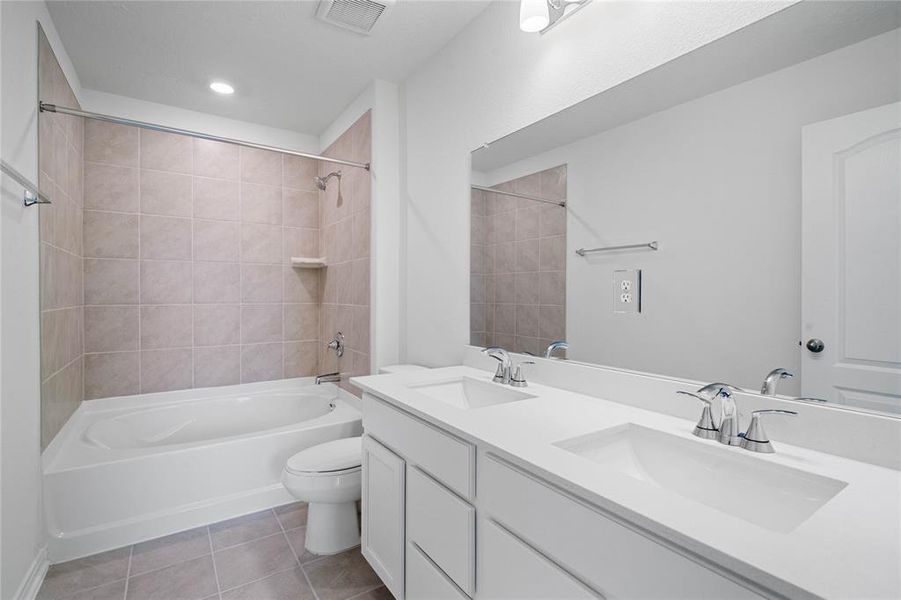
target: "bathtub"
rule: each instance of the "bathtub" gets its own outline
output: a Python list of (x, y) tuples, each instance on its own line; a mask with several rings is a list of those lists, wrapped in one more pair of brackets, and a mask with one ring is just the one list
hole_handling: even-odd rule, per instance
[(307, 447), (335, 439), (362, 434), (359, 399), (331, 384), (314, 385), (311, 379), (287, 380), (84, 401), (45, 451), (43, 456), (44, 508), (50, 537), (48, 548), (51, 563), (65, 561), (294, 501), (279, 481), (286, 458)]

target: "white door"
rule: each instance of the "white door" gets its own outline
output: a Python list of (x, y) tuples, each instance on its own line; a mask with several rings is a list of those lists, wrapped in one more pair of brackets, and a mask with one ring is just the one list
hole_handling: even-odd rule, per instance
[(802, 277), (802, 395), (867, 408), (901, 413), (901, 104), (895, 103), (807, 126), (803, 130)]
[(363, 555), (397, 600), (403, 600), (404, 596), (405, 478), (405, 461), (367, 435), (363, 435), (362, 475), (362, 515), (361, 550)]

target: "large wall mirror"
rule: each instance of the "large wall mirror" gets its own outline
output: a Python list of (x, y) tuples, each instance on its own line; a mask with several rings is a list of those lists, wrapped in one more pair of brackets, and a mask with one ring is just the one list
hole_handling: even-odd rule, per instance
[(709, 382), (722, 380), (753, 391), (762, 389), (766, 375), (779, 367), (794, 376), (772, 377), (770, 390), (784, 396), (822, 399), (835, 405), (901, 415), (901, 40), (901, 4), (894, 2), (817, 2), (808, 0), (472, 152), (472, 221), (471, 342), (543, 355), (554, 340), (565, 340), (569, 348), (551, 351), (559, 358)]

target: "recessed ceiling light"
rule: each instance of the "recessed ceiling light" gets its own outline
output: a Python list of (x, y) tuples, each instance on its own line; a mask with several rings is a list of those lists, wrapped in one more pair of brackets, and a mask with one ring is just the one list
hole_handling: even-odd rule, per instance
[(212, 81), (209, 86), (211, 90), (219, 94), (225, 95), (229, 95), (234, 93), (234, 89), (232, 85), (222, 81)]

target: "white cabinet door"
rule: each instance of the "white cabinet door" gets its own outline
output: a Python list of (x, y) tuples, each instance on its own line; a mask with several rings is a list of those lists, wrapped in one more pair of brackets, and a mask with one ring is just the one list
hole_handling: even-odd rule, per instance
[(363, 435), (362, 476), (362, 530), (361, 543), (363, 555), (397, 600), (404, 599), (404, 567), (405, 461), (367, 435)]
[(803, 130), (802, 271), (802, 394), (845, 404), (901, 413), (901, 104), (896, 103), (806, 126)]
[(456, 586), (412, 541), (407, 550), (406, 591), (408, 600), (468, 600), (467, 596), (461, 591)]
[(486, 600), (503, 599), (517, 600), (538, 599), (566, 600), (571, 599), (596, 599), (601, 597), (553, 563), (534, 549), (502, 529), (491, 520), (479, 520), (479, 551), (478, 598)]

